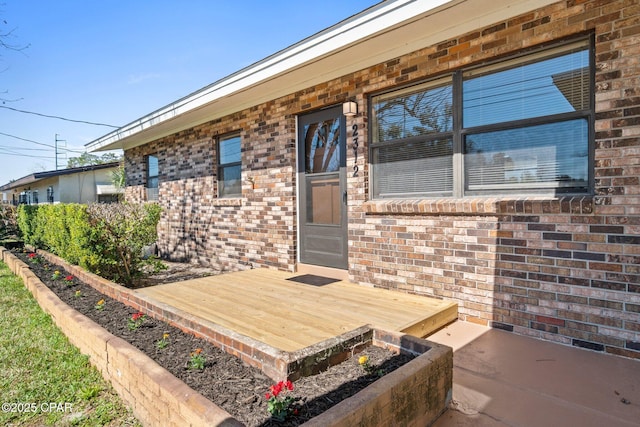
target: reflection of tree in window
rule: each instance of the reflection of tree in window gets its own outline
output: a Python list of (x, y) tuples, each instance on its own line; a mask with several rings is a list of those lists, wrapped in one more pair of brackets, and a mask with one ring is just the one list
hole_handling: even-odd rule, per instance
[(448, 82), (444, 85), (431, 84), (410, 88), (373, 98), (373, 139), (374, 147), (372, 154), (376, 170), (373, 186), (375, 195), (385, 195), (398, 194), (407, 195), (420, 194), (447, 195), (451, 192), (453, 180), (452, 169), (453, 141), (452, 137), (453, 121), (452, 85)]
[[(502, 193), (511, 190), (550, 193), (586, 193), (589, 188), (590, 165), (589, 157), (593, 155), (590, 139), (590, 122), (593, 118), (592, 91), (589, 42), (585, 39), (568, 45), (506, 60), (500, 63), (454, 72), (452, 76), (372, 97), (371, 136), (372, 189), (374, 197), (439, 196)], [(459, 155), (460, 161), (454, 161), (454, 153)], [(454, 122), (453, 111), (460, 113)], [(454, 87), (459, 96), (453, 97)]]
[(307, 125), (304, 132), (305, 138), (306, 164), (306, 173), (311, 173), (334, 172), (339, 170), (340, 166), (340, 152), (339, 148), (340, 126), (340, 119), (333, 119)]
[(434, 134), (452, 131), (452, 86), (444, 86), (402, 96), (382, 100), (374, 105), (378, 136), (377, 141), (386, 141), (415, 136)]

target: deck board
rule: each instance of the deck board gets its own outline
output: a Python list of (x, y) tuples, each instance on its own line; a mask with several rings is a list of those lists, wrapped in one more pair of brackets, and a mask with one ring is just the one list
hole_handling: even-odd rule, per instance
[(138, 293), (174, 307), (285, 351), (295, 351), (367, 324), (386, 330), (397, 331), (423, 336), (441, 327), (457, 318), (457, 305), (452, 302), (387, 290), (361, 286), (344, 280), (321, 286), (308, 285), (286, 280), (297, 274), (265, 269), (253, 269), (139, 289)]

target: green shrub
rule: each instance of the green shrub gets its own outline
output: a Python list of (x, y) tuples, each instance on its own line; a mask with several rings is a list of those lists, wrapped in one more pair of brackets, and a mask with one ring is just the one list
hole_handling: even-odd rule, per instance
[(131, 284), (137, 279), (143, 276), (145, 268), (149, 264), (157, 266), (156, 260), (143, 258), (143, 248), (155, 242), (157, 237), (157, 226), (160, 216), (161, 208), (156, 204), (141, 204), (118, 203), (116, 204), (94, 204), (89, 206), (77, 204), (65, 204), (30, 206), (22, 205), (18, 211), (18, 222), (26, 243), (52, 252), (71, 263), (79, 265), (103, 277), (125, 284)]
[(24, 236), (25, 242), (39, 248), (45, 249), (74, 264), (79, 264), (81, 260), (91, 255), (91, 249), (88, 244), (89, 223), (86, 205), (74, 204), (56, 204), (54, 205), (41, 205), (35, 206), (21, 205), (18, 212), (19, 224)]
[(143, 275), (145, 265), (155, 264), (153, 259), (143, 259), (143, 248), (155, 242), (157, 238), (157, 226), (160, 216), (161, 208), (156, 204), (141, 204), (119, 203), (117, 204), (94, 204), (89, 207), (90, 224), (92, 232), (91, 244), (97, 257), (89, 261), (94, 265), (90, 267), (100, 271), (100, 273), (123, 283), (130, 284)]
[(18, 226), (23, 236), (24, 242), (31, 245), (38, 246), (38, 242), (36, 242), (35, 227), (35, 218), (38, 210), (38, 206), (28, 205), (21, 205), (18, 207), (17, 218)]
[(46, 249), (65, 259), (66, 247), (69, 243), (69, 231), (66, 226), (65, 209), (65, 205), (58, 204), (54, 205), (45, 205), (39, 206), (37, 211), (34, 231), (38, 241)]
[(68, 261), (74, 264), (82, 265), (84, 260), (91, 257), (93, 252), (93, 248), (91, 248), (89, 238), (90, 234), (89, 213), (86, 205), (70, 204), (64, 205), (64, 225), (65, 233), (64, 237), (67, 241), (61, 256)]

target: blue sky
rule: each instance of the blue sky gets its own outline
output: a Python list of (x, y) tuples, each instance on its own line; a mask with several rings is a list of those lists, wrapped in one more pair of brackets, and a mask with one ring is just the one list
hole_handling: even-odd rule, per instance
[[(83, 151), (85, 144), (109, 132), (112, 128), (72, 122), (19, 112), (14, 109), (71, 119), (121, 126), (316, 33), (375, 4), (378, 0), (324, 0), (321, 4), (287, 0), (275, 1), (169, 0), (116, 0), (96, 2), (76, 0), (1, 0), (0, 5), (0, 34), (12, 33), (3, 40), (16, 46), (29, 46), (21, 51), (0, 50), (0, 98), (5, 100), (0, 109), (0, 185), (37, 171), (56, 169), (53, 146), (57, 134), (69, 150)], [(77, 151), (59, 155), (58, 163), (65, 166), (67, 158), (77, 156)]]

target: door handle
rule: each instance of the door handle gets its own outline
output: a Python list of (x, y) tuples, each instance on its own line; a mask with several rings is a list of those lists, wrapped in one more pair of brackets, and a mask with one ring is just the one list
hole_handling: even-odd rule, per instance
[(347, 205), (347, 191), (344, 191), (343, 194), (343, 204), (346, 205)]

